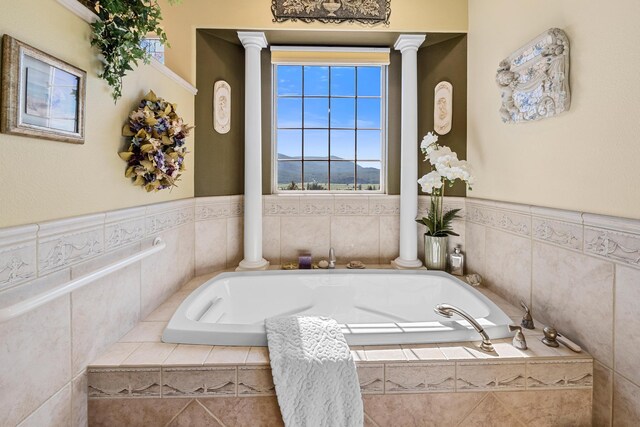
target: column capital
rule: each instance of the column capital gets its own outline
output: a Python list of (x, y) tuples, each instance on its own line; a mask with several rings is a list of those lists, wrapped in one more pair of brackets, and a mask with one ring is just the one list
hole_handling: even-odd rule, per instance
[(268, 43), (264, 32), (246, 32), (238, 31), (238, 37), (245, 48), (250, 47), (257, 47), (260, 49), (266, 48), (268, 45)]
[(407, 50), (413, 50), (417, 51), (426, 38), (426, 34), (401, 34), (398, 38), (393, 48), (400, 51), (403, 53)]

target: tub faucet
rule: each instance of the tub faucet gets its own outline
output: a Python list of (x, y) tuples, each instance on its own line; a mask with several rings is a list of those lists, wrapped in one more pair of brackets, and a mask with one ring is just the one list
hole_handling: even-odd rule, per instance
[(454, 306), (448, 304), (439, 304), (434, 307), (434, 311), (438, 314), (444, 317), (450, 318), (454, 313), (467, 320), (482, 337), (482, 341), (480, 345), (480, 349), (484, 351), (493, 353), (495, 351), (489, 337), (480, 324), (472, 317), (464, 311)]
[(329, 263), (328, 268), (331, 269), (335, 269), (336, 265), (336, 260), (335, 251), (333, 247), (331, 247), (329, 253)]

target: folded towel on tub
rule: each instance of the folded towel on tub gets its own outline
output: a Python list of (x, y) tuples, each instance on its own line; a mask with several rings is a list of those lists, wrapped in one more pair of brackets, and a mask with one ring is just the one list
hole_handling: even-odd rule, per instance
[(290, 316), (265, 320), (272, 373), (278, 401), (286, 427), (354, 427), (363, 425), (363, 406), (355, 364), (344, 336), (338, 323), (333, 319), (321, 317)]

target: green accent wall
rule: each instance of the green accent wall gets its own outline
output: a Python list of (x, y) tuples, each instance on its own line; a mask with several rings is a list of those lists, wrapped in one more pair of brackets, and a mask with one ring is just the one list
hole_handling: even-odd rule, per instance
[[(229, 42), (199, 29), (196, 34), (196, 68), (197, 72), (196, 83), (198, 93), (195, 98), (195, 197), (244, 194), (244, 48), (240, 45)], [(217, 80), (226, 80), (231, 87), (231, 130), (223, 135), (216, 132), (213, 127), (213, 87)]]
[[(195, 193), (196, 197), (244, 194), (244, 50), (241, 45), (216, 36), (215, 30), (198, 30), (196, 37), (197, 60), (196, 65), (198, 94), (195, 99), (195, 142), (197, 154), (195, 164)], [(444, 79), (454, 85), (454, 115), (451, 133), (440, 137), (439, 142), (450, 146), (462, 159), (466, 158), (466, 95), (467, 91), (466, 36), (462, 35), (420, 49), (418, 53), (418, 97), (419, 139), (433, 128), (433, 99), (435, 85)], [(387, 126), (388, 136), (387, 159), (387, 194), (399, 195), (400, 185), (401, 93), (401, 54), (392, 49), (388, 71), (388, 103)], [(272, 69), (269, 49), (262, 51), (262, 194), (271, 194), (272, 144), (271, 124), (272, 120)], [(213, 84), (220, 79), (226, 80), (232, 87), (232, 118), (231, 131), (225, 135), (218, 134), (213, 128), (212, 110)], [(457, 186), (447, 190), (446, 195), (465, 196), (465, 186)], [(428, 171), (420, 155), (419, 162), (420, 176)]]
[[(419, 139), (434, 129), (434, 88), (440, 81), (449, 81), (453, 86), (453, 112), (452, 129), (448, 134), (439, 136), (438, 144), (449, 146), (456, 153), (460, 159), (467, 159), (467, 36), (463, 35), (429, 46), (421, 48), (418, 53), (418, 118)], [(466, 188), (458, 182), (454, 187), (445, 189), (445, 196), (466, 196)], [(430, 166), (428, 162), (424, 162), (424, 157), (420, 152), (419, 161), (419, 177), (430, 171)], [(423, 194), (420, 189), (418, 193)]]

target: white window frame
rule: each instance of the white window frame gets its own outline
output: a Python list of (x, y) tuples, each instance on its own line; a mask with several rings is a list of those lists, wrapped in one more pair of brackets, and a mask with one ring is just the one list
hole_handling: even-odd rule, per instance
[[(271, 186), (272, 194), (281, 195), (291, 195), (312, 194), (316, 195), (345, 194), (360, 196), (386, 194), (387, 186), (388, 121), (388, 65), (384, 64), (334, 62), (336, 63), (297, 62), (282, 64), (276, 63), (272, 64), (271, 125)], [(379, 190), (282, 190), (278, 189), (278, 168), (277, 135), (277, 69), (279, 65), (306, 66), (347, 67), (381, 67), (381, 73), (380, 83), (381, 87), (381, 123), (380, 186)], [(355, 129), (357, 134), (357, 116)], [(304, 185), (304, 175), (301, 181)], [(357, 169), (357, 160), (354, 162)]]

